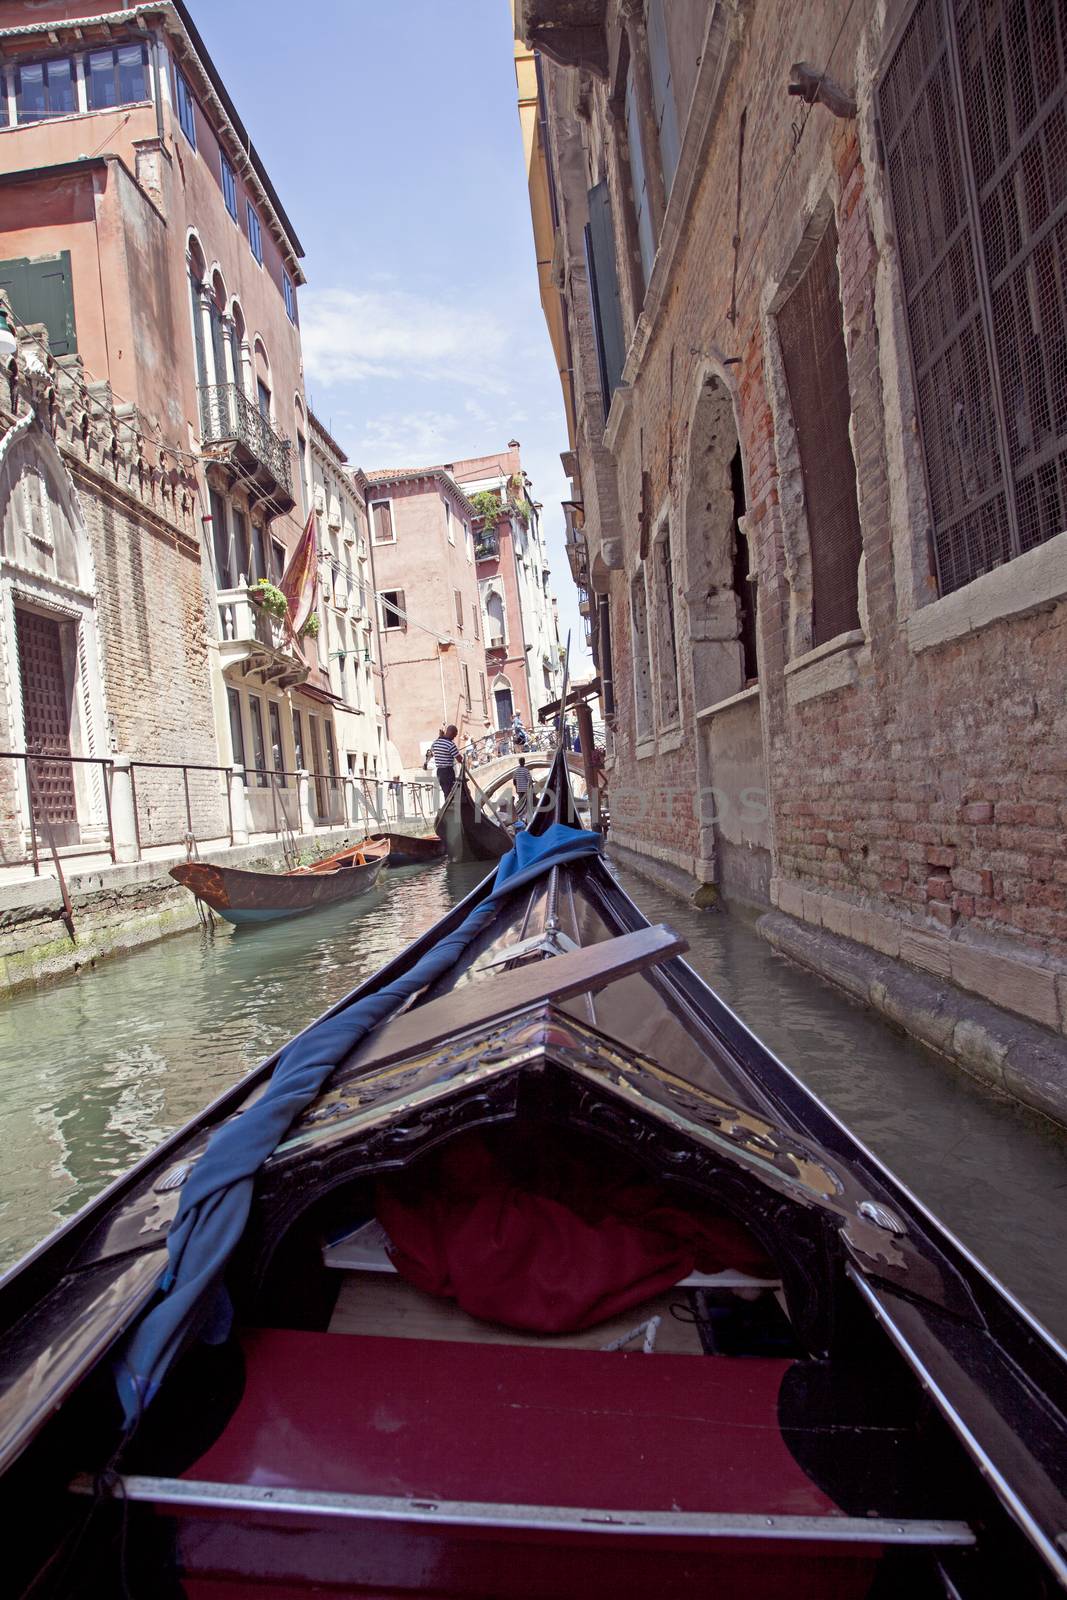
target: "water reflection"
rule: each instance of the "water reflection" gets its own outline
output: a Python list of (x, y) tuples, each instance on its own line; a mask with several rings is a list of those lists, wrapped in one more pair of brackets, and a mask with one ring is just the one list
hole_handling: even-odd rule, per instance
[[(0, 1263), (9, 1263), (215, 1096), (427, 927), (481, 879), (483, 867), (444, 867), (391, 872), (371, 895), (353, 904), (235, 936), (229, 928), (186, 934), (9, 1001), (0, 1018)], [(1058, 1247), (1067, 1208), (1067, 1140), (1049, 1123), (973, 1084), (813, 977), (784, 963), (744, 922), (690, 908), (625, 874), (622, 881), (651, 920), (668, 922), (689, 937), (691, 963), (772, 1049), (1053, 1329), (1067, 1339), (1067, 1266)]]
[(428, 870), (409, 868), (385, 874), (382, 886), (357, 902), (236, 935), (227, 925), (186, 934), (10, 999), (0, 1015), (0, 1264), (7, 1265), (197, 1111), (431, 924), (480, 880), (485, 869), (447, 866)]

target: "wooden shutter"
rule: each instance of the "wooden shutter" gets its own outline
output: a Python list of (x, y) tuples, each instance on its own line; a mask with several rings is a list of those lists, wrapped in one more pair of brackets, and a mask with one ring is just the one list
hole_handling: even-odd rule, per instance
[(857, 499), (855, 466), (849, 434), (851, 408), (837, 267), (837, 233), (832, 221), (819, 243), (802, 278), (778, 314), (778, 328), (799, 449), (811, 548), (813, 600), (813, 644), (817, 645), (859, 626), (858, 597), (858, 569), (862, 548)]
[(77, 347), (73, 298), (70, 251), (64, 251), (53, 257), (34, 260), (24, 258), (0, 262), (0, 287), (8, 296), (16, 317), (25, 324), (43, 323), (47, 328), (50, 352), (55, 356), (76, 353)]
[(456, 590), (454, 594), (457, 627), (461, 632), (463, 628), (463, 612), (462, 595), (460, 591)]
[(589, 221), (585, 231), (587, 263), (605, 416), (610, 408), (612, 396), (621, 379), (626, 350), (618, 282), (613, 225), (607, 181), (593, 187), (588, 194)]
[(384, 501), (375, 503), (372, 508), (374, 523), (374, 531), (375, 543), (393, 542), (394, 536), (390, 502)]
[(677, 112), (666, 28), (664, 0), (649, 0), (647, 22), (650, 73), (659, 141), (659, 151), (665, 194), (669, 196), (678, 162), (680, 147)]

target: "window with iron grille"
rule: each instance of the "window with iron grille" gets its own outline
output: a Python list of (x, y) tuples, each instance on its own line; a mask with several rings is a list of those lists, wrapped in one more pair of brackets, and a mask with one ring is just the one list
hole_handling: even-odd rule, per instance
[(858, 627), (858, 570), (862, 549), (854, 461), (849, 435), (850, 399), (837, 266), (837, 234), (832, 220), (825, 230), (802, 277), (778, 313), (778, 329), (801, 466), (809, 536), (812, 577), (812, 644), (817, 645)]
[(651, 680), (651, 664), (648, 627), (647, 602), (644, 570), (635, 575), (631, 582), (631, 608), (636, 735), (638, 740), (650, 738), (654, 732)]
[(678, 669), (673, 583), (673, 568), (669, 529), (665, 527), (655, 546), (655, 581), (657, 672), (660, 724), (661, 728), (673, 726), (679, 719)]
[(1067, 29), (1063, 8), (1028, 0), (919, 0), (886, 66), (878, 91), (878, 107), (900, 256), (920, 433), (931, 511), (931, 539), (940, 593), (947, 594), (1067, 528)]

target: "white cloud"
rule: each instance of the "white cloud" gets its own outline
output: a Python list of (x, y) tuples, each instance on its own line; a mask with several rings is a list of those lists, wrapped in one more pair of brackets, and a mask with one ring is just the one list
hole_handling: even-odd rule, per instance
[(372, 378), (443, 379), (496, 391), (506, 386), (507, 331), (503, 322), (488, 310), (464, 308), (439, 299), (399, 290), (379, 288), (308, 290), (301, 295), (301, 338), (308, 377), (327, 386)]

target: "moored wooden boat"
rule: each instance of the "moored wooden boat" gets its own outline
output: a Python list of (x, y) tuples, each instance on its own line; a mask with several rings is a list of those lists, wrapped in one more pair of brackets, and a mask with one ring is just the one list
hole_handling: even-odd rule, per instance
[(431, 864), (443, 860), (446, 854), (444, 843), (437, 834), (413, 835), (387, 832), (371, 836), (367, 843), (373, 846), (387, 840), (389, 847), (385, 862), (386, 867), (391, 868)]
[(304, 914), (362, 895), (373, 888), (391, 850), (388, 836), (349, 847), (309, 866), (278, 873), (255, 871), (195, 860), (172, 867), (170, 875), (224, 919), (238, 926), (262, 923)]
[(452, 790), (442, 805), (435, 820), (435, 829), (445, 847), (449, 860), (459, 863), (499, 860), (508, 850), (512, 842), (510, 834), (472, 792), (472, 780), (465, 769), (461, 768)]
[[(247, 1595), (636, 1596), (686, 1592), (737, 1598), (1046, 1596), (1067, 1579), (1067, 1354), (750, 1033), (681, 960), (682, 940), (648, 924), (599, 857), (575, 849), (509, 893), (484, 884), (302, 1037), (307, 1057), (347, 1013), (389, 990), (397, 1009), (346, 1053), (264, 1162), (227, 1279), (236, 1317), (223, 1345), (189, 1347), (123, 1440), (108, 1369), (124, 1332), (158, 1293), (168, 1229), (212, 1131), (239, 1130), (269, 1099), (273, 1057), (65, 1225), (0, 1283), (0, 1493), (13, 1593)], [(488, 919), (456, 959), (403, 1004), (404, 982), (485, 908)], [(575, 822), (559, 767), (530, 827)]]

